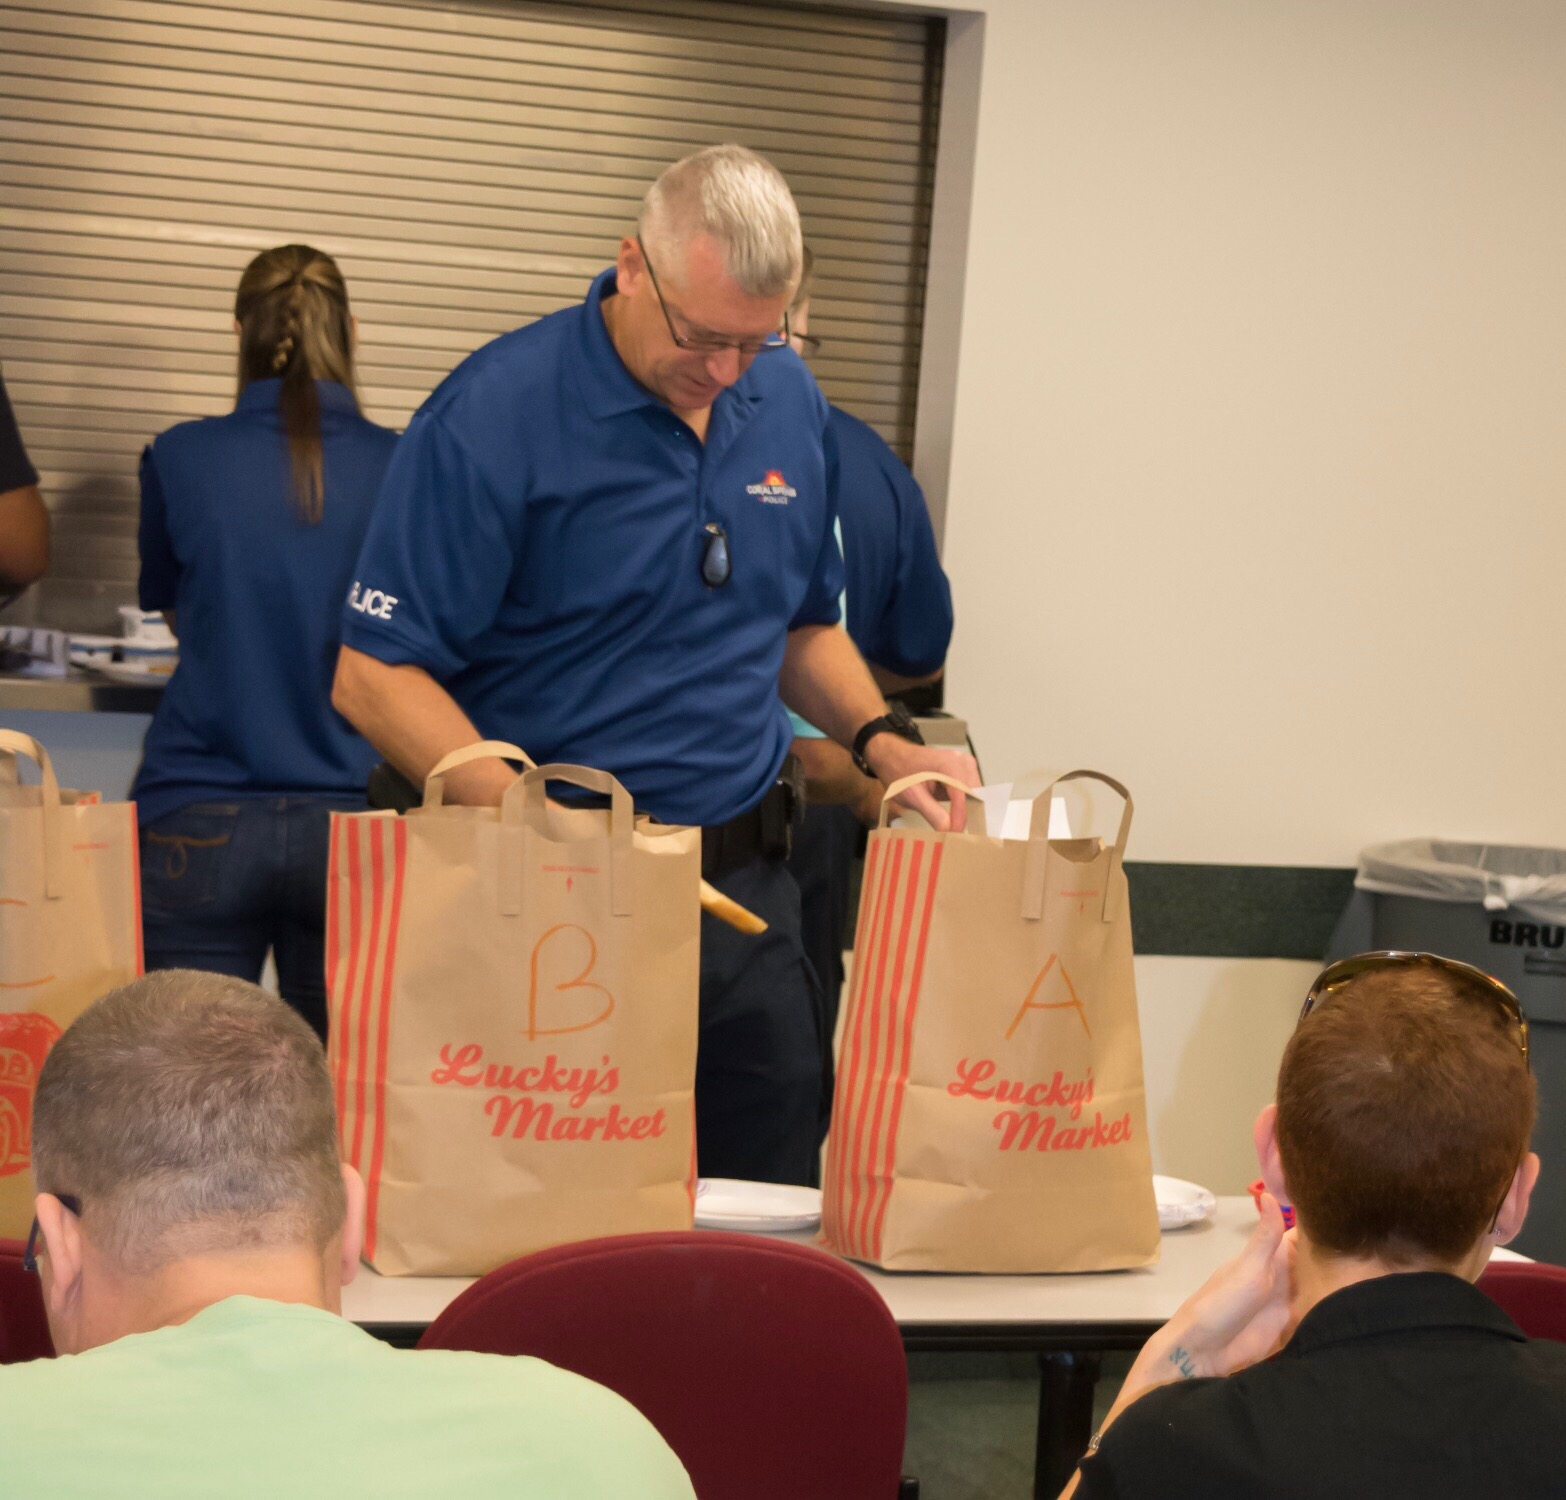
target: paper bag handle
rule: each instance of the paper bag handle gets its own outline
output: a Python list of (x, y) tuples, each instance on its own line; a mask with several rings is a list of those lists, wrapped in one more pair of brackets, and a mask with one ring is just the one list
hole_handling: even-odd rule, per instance
[(522, 749), (508, 742), (485, 740), (458, 749), (446, 755), (432, 768), (425, 779), (423, 804), (424, 808), (437, 808), (443, 805), (445, 775), (450, 771), (479, 759), (497, 758), (509, 761), (518, 761), (531, 770), (536, 764)]
[[(547, 836), (546, 784), (551, 781), (562, 781), (610, 797), (610, 909), (615, 916), (631, 915), (631, 855), (635, 817), (633, 800), (623, 784), (607, 772), (577, 765), (557, 763), (529, 768), (507, 793), (502, 805), (502, 827), (514, 829), (521, 823)], [(514, 915), (521, 910), (522, 860), (520, 846), (513, 846), (503, 834), (502, 915)]]
[(899, 779), (887, 786), (882, 800), (877, 827), (883, 828), (887, 827), (893, 799), (907, 789), (923, 783), (938, 782), (968, 794), (972, 793), (973, 789), (955, 778), (937, 771), (925, 771), (914, 773)]
[(59, 784), (48, 753), (39, 741), (31, 736), (13, 730), (0, 730), (0, 772), (9, 783), (18, 781), (16, 758), (24, 755), (38, 765), (41, 777), (42, 820), (45, 894), (48, 899), (59, 899), (63, 894), (63, 844), (64, 832)]
[(1049, 836), (1050, 806), (1056, 787), (1062, 783), (1079, 779), (1093, 779), (1109, 787), (1123, 798), (1123, 811), (1106, 876), (1100, 911), (1101, 921), (1107, 923), (1114, 919), (1113, 899), (1128, 837), (1134, 809), (1133, 799), (1127, 788), (1117, 780), (1095, 770), (1079, 769), (1058, 775), (1033, 799), (1028, 854), (1025, 873), (1022, 906), (1023, 920), (1039, 921), (1043, 914), (1049, 855)]

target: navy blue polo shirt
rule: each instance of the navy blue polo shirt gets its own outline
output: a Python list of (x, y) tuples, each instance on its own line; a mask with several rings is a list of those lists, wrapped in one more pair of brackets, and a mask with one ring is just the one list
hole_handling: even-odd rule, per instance
[[(616, 288), (612, 269), (595, 279), (586, 301), (499, 338), (470, 357), (429, 397), (398, 444), (343, 614), (343, 642), (386, 663), (419, 665), (445, 686), (484, 737), (517, 742), (538, 761), (571, 761), (610, 771), (628, 787), (640, 809), (668, 822), (715, 825), (755, 805), (775, 779), (792, 736), (777, 682), (789, 629), (837, 622), (843, 567), (835, 535), (825, 435), (827, 404), (792, 350), (764, 354), (713, 403), (706, 444), (630, 375), (609, 338), (600, 305)], [(722, 525), (729, 539), (733, 573), (727, 586), (709, 589), (700, 577), (706, 523)]]
[(943, 666), (954, 625), (950, 588), (938, 556), (931, 520), (923, 493), (906, 466), (870, 426), (834, 406), (830, 409), (829, 432), (837, 450), (839, 514), (847, 574), (847, 629), (866, 660), (906, 677), (926, 676)]
[(350, 391), (334, 382), (317, 381), (322, 427), (324, 498), (322, 521), (310, 526), (296, 514), (289, 452), (277, 412), (281, 380), (251, 382), (229, 415), (180, 424), (159, 436), (141, 458), (140, 599), (142, 609), (175, 610), (181, 658), (151, 724), (133, 791), (144, 825), (193, 802), (288, 794), (359, 798), (378, 755), (331, 706), (329, 694), (338, 653), (338, 615), (397, 435), (360, 416)]

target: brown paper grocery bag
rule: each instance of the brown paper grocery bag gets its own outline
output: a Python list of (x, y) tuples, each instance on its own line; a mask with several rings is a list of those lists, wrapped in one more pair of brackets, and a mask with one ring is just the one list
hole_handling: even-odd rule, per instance
[[(870, 836), (824, 1179), (822, 1236), (837, 1252), (892, 1269), (997, 1272), (1087, 1271), (1139, 1266), (1158, 1257), (1159, 1231), (1148, 1140), (1126, 881), (1122, 866), (1133, 801), (1120, 784), (1092, 771), (1072, 771), (1053, 782), (1034, 801), (1029, 840), (885, 827)], [(1116, 842), (1048, 839), (1050, 799), (1056, 783), (1086, 777), (1105, 782), (1125, 799)], [(888, 798), (920, 780), (949, 778), (921, 776), (892, 785)]]
[[(481, 1274), (525, 1252), (580, 1238), (692, 1226), (695, 1189), (694, 1082), (698, 1024), (700, 831), (638, 821), (625, 788), (603, 772), (558, 765), (527, 770), (498, 809), (442, 805), (443, 774), (480, 755), (526, 760), (515, 747), (486, 742), (449, 756), (430, 774), (423, 807), (408, 813), (339, 814), (333, 819), (327, 934), (331, 1064), (344, 1154), (366, 1179), (366, 1260), (387, 1274)], [(611, 798), (608, 809), (550, 805), (544, 791), (550, 780), (572, 783)]]
[[(142, 940), (136, 814), (134, 803), (103, 803), (98, 793), (61, 789), (46, 751), (32, 736), (0, 729), (0, 1236), (21, 1237), (29, 1231), (35, 1190), (29, 1168), (32, 1096), (45, 1055), (62, 1031), (99, 996), (142, 972)], [(22, 785), (18, 775), (18, 756), (35, 761), (41, 773), (40, 785)]]

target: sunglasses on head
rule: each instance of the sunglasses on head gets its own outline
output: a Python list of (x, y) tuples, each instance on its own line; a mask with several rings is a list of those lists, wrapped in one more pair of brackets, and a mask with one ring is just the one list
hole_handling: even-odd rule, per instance
[[(41, 1233), (40, 1221), (35, 1215), (25, 1246), (22, 1259), (23, 1269), (36, 1274), (38, 1270), (37, 1255)], [(68, 1194), (53, 1194), (59, 1202), (76, 1217), (80, 1217), (82, 1210), (80, 1201), (76, 1196)]]
[(1298, 1020), (1302, 1023), (1317, 1003), (1335, 990), (1364, 974), (1391, 969), (1427, 968), (1465, 978), (1492, 999), (1511, 1024), (1525, 1063), (1530, 1066), (1528, 1023), (1518, 1000), (1503, 983), (1474, 966), (1425, 952), (1382, 950), (1349, 957), (1332, 964), (1317, 977), (1305, 1000)]

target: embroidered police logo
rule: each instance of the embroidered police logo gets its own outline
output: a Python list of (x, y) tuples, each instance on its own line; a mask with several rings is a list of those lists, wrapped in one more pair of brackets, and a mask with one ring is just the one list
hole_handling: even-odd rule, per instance
[(747, 485), (746, 493), (766, 504), (785, 505), (797, 495), (797, 491), (787, 484), (781, 471), (768, 469), (762, 483)]

